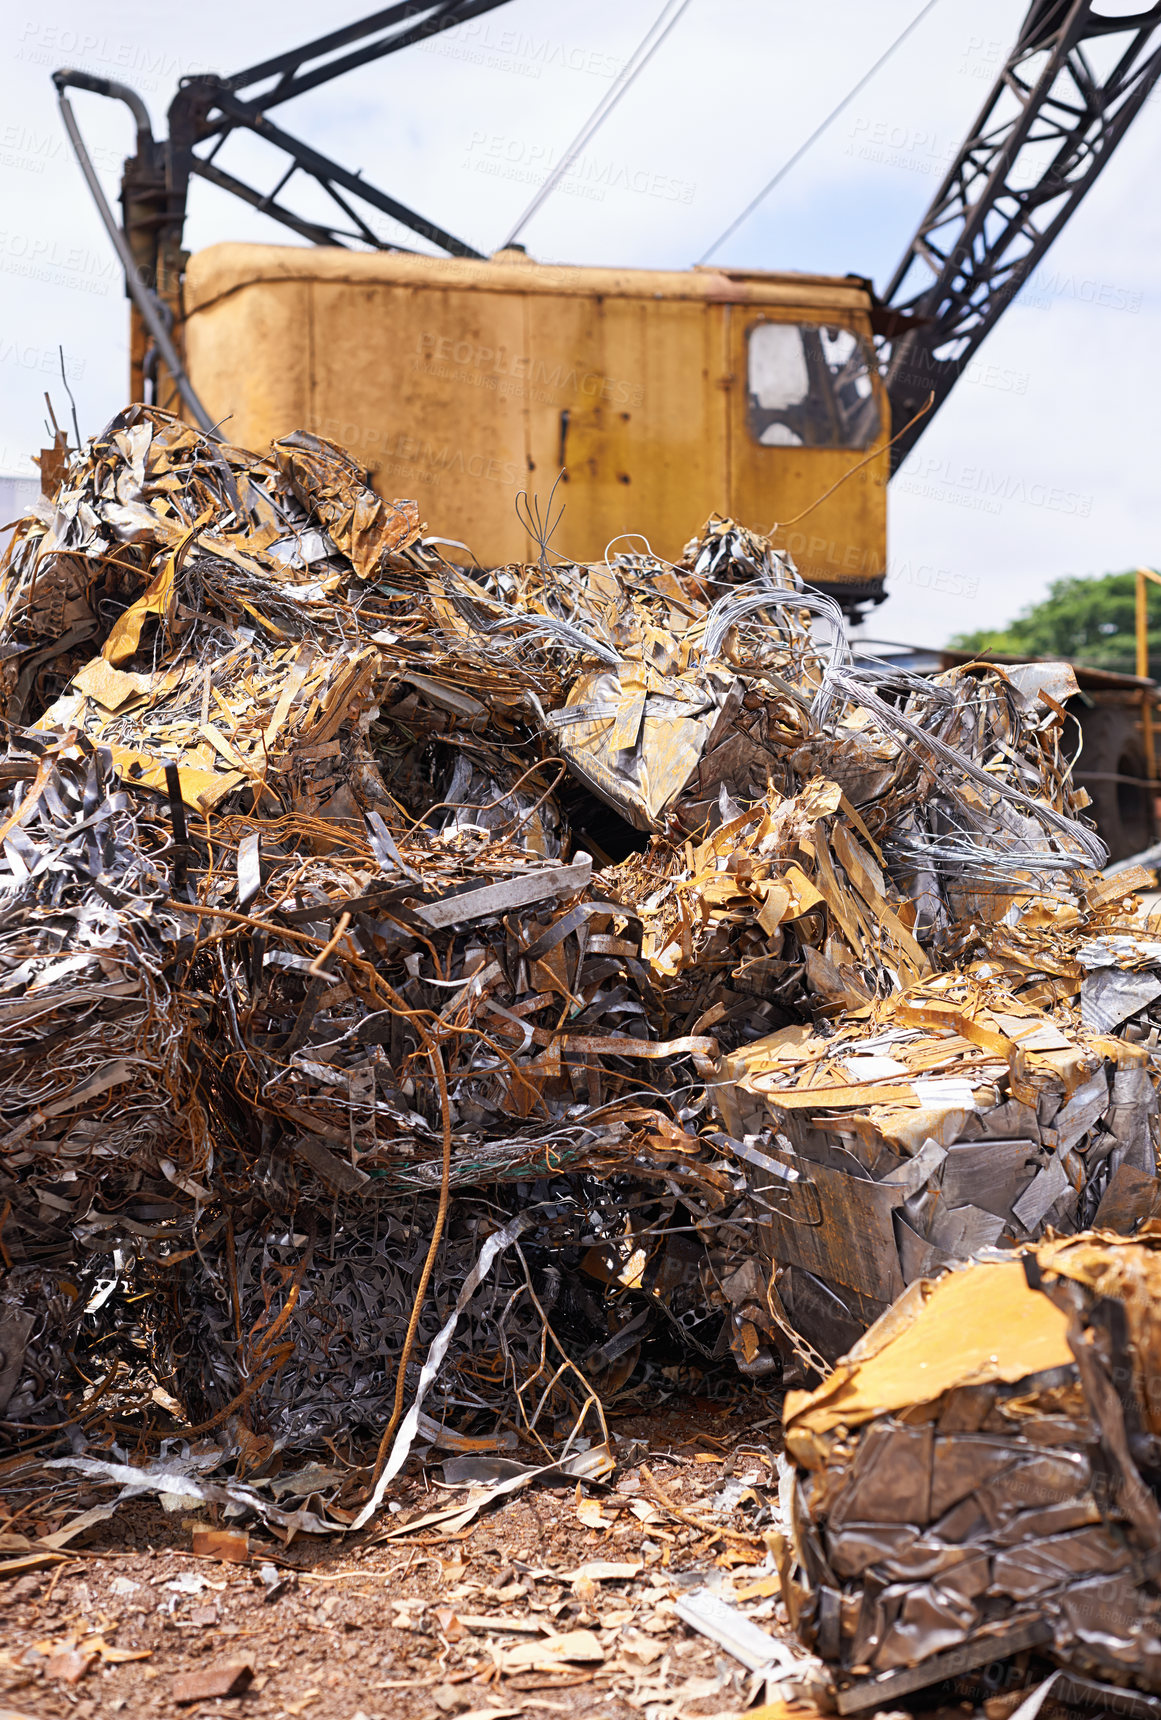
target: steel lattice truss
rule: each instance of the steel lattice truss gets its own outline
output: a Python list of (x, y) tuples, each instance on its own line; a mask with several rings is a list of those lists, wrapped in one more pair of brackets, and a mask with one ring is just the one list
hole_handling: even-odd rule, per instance
[(1094, 182), (1161, 74), (1161, 4), (1121, 17), (1102, 17), (1090, 0), (1033, 0), (1016, 44), (961, 149), (918, 228), (883, 298), (896, 316), (884, 318), (892, 338), (884, 340), (885, 372), (895, 426), (906, 424), (933, 393), (935, 406), (892, 449), (895, 468), (906, 456), (989, 331), (1036, 266)]
[[(228, 77), (209, 75), (185, 78), (169, 109), (169, 142), (158, 146), (154, 174), (164, 172), (165, 192), (161, 224), (179, 244), (190, 178), (198, 176), (229, 192), (315, 244), (380, 249), (402, 248), (373, 225), (374, 213), (387, 216), (451, 255), (476, 258), (480, 253), (396, 199), (274, 124), (269, 110), (357, 68), (429, 38), (504, 4), (507, 0), (404, 0), (353, 24)], [(282, 172), (270, 189), (262, 190), (222, 168), (216, 159), (228, 139), (248, 131), (280, 153)], [(334, 207), (333, 219), (311, 219), (280, 199), (295, 177), (321, 187)]]

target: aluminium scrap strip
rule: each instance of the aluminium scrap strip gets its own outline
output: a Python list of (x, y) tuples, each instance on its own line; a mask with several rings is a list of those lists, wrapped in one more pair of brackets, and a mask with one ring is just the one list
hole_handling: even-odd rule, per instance
[(23, 1345), (1, 1413), (19, 1430), (78, 1417), (90, 1441), (208, 1431), (231, 1453), (375, 1443), (420, 1379), (420, 1364), (497, 1227), (535, 1206), (538, 1220), (505, 1251), (459, 1321), (419, 1422), (455, 1442), (516, 1437), (540, 1463), (633, 1391), (690, 1387), (725, 1367), (766, 1385), (818, 1378), (905, 1287), (965, 1256), (1097, 1222), (1129, 1228), (1153, 1212), (1158, 1107), (1152, 1061), (1161, 940), (1131, 894), (1144, 875), (1107, 880), (1062, 748), (1066, 668), (970, 666), (929, 681), (854, 664), (840, 614), (755, 533), (714, 517), (675, 565), (641, 553), (484, 570), (447, 560), (409, 502), (381, 499), (342, 449), (302, 432), (255, 456), (138, 405), (66, 459), (57, 488), (17, 530), (2, 568), (0, 692), (9, 763), (0, 766), (1, 1002), (22, 1023), (0, 1066), (12, 1097), (0, 1159), (7, 1323)]

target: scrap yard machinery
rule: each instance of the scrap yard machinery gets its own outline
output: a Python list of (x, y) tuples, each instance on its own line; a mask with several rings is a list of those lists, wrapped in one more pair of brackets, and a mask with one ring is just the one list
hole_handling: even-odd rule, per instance
[[(887, 483), (1100, 173), (1161, 75), (1161, 4), (1117, 15), (1113, 0), (1033, 0), (1010, 54), (881, 296), (867, 279), (712, 266), (659, 270), (536, 264), (515, 244), (486, 256), (282, 127), (284, 105), (347, 72), (478, 18), (506, 0), (408, 0), (233, 75), (185, 76), (168, 110), (168, 138), (155, 139), (143, 101), (128, 87), (75, 70), (54, 73), (65, 123), (122, 264), (131, 301), (131, 395), (177, 409), (206, 429), (228, 420), (230, 439), (253, 448), (302, 426), (346, 444), (385, 494), (413, 496), (446, 539), (461, 541), (486, 566), (526, 558), (536, 549), (515, 498), (563, 482), (568, 505), (552, 547), (575, 558), (599, 558), (628, 525), (667, 557), (712, 510), (732, 513), (790, 552), (804, 578), (857, 615), (884, 596)], [(1148, 683), (1126, 676), (1077, 708), (1086, 729), (1085, 777), (1114, 855), (1152, 836), (1152, 792), (1136, 727)], [(219, 243), (191, 255), (182, 246), (188, 194), (195, 177), (243, 200), (298, 236), (295, 245)], [(93, 171), (68, 95), (75, 88), (125, 101), (136, 120), (136, 152), (125, 161), (118, 222)], [(265, 190), (246, 175), (258, 140), (272, 161)]]

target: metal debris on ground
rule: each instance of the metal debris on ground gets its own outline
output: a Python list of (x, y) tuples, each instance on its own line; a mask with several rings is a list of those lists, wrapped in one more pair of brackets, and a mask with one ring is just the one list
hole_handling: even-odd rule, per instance
[(1161, 1693), (1161, 1595), (1156, 1584), (1161, 1535), (1155, 1366), (1161, 1231), (1137, 1241), (1102, 1234), (1044, 1241), (1016, 1261), (994, 1254), (913, 1289), (812, 1394), (791, 1393), (786, 1406), (786, 1443), (798, 1465), (794, 1572), (784, 1587), (797, 1627), (834, 1672), (840, 1714), (889, 1707), (908, 1693), (1031, 1649), (1067, 1670), (1079, 1706), (1116, 1709), (1132, 1697), (1119, 1684)]
[[(853, 660), (841, 614), (756, 533), (714, 517), (675, 565), (635, 550), (576, 566), (543, 545), (537, 562), (491, 570), (457, 564), (408, 502), (381, 499), (342, 449), (301, 432), (258, 457), (138, 405), (65, 460), (56, 489), (16, 531), (2, 568), (0, 821), (1, 1413), (5, 1435), (106, 1483), (217, 1499), (291, 1534), (344, 1530), (375, 1513), (411, 1452), (455, 1453), (497, 1497), (509, 1474), (575, 1474), (578, 1456), (612, 1463), (607, 1411), (676, 1394), (818, 1382), (895, 1302), (956, 1262), (1092, 1227), (1129, 1233), (1156, 1212), (1161, 931), (1132, 894), (1153, 877), (1140, 866), (1109, 875), (1063, 748), (1067, 665), (970, 665), (930, 679)], [(836, 1665), (853, 1612), (845, 1564), (823, 1621), (820, 1655)], [(829, 1475), (854, 1455), (849, 1430), (814, 1466)]]

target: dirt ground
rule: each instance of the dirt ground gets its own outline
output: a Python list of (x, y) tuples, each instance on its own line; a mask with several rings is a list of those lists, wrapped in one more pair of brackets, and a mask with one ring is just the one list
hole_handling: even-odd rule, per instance
[[(374, 1528), (338, 1541), (298, 1536), (288, 1547), (251, 1522), (245, 1564), (193, 1553), (195, 1531), (225, 1526), (209, 1507), (167, 1513), (155, 1500), (132, 1500), (68, 1549), (67, 1562), (12, 1576), (0, 1590), (5, 1625), (0, 1656), (0, 1717), (258, 1716), (337, 1720), (394, 1716), (415, 1720), (513, 1715), (667, 1719), (740, 1711), (753, 1697), (751, 1673), (675, 1614), (680, 1595), (706, 1583), (768, 1630), (784, 1634), (785, 1618), (764, 1539), (777, 1498), (778, 1404), (755, 1395), (728, 1407), (710, 1405), (615, 1423), (618, 1468), (607, 1484), (528, 1489), (494, 1505), (455, 1538), (398, 1529), (453, 1497), (437, 1485), (439, 1469), (414, 1466), (393, 1488), (393, 1506)], [(85, 1483), (64, 1502), (55, 1494), (48, 1526), (114, 1494)], [(210, 1696), (205, 1691), (226, 1686), (237, 1662), (253, 1673), (243, 1694)], [(37, 1531), (35, 1506), (16, 1527)]]

